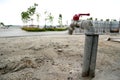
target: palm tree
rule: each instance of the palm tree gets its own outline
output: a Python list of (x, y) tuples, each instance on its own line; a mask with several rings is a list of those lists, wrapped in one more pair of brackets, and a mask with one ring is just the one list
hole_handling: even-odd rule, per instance
[(35, 3), (34, 4), (34, 5), (29, 7), (27, 11), (28, 12), (31, 19), (30, 19), (32, 23), (33, 26), (33, 20), (35, 20), (31, 17), (35, 14), (36, 10), (36, 7), (39, 5)]
[(59, 14), (58, 22), (61, 27), (62, 27), (62, 14)]
[(36, 13), (36, 14), (38, 25), (39, 28), (39, 22), (40, 14), (38, 13)]
[(47, 15), (47, 11), (44, 12), (45, 16), (45, 26), (44, 26), (46, 29), (46, 21), (48, 20), (46, 16)]
[(31, 16), (35, 14), (36, 8), (38, 5), (39, 4), (34, 3), (34, 5), (29, 7), (27, 11), (29, 14)]
[(37, 5), (38, 7), (38, 4), (34, 3), (34, 5), (29, 7), (27, 10), (28, 11), (23, 11), (21, 14), (21, 16), (23, 23), (29, 23), (27, 22), (31, 20), (32, 24), (33, 24), (33, 20), (35, 20), (31, 17), (35, 14), (36, 8)]
[(30, 18), (29, 13), (24, 11), (21, 13), (21, 16), (23, 23), (28, 23), (28, 22)]
[(48, 15), (48, 19), (51, 24), (52, 27), (53, 24), (53, 20), (54, 18), (50, 12)]

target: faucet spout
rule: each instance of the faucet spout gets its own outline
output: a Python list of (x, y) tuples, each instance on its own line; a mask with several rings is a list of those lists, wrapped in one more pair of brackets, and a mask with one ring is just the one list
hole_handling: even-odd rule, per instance
[(75, 29), (76, 26), (80, 28), (78, 29), (83, 29), (85, 32), (85, 34), (94, 34), (95, 33), (95, 29), (93, 25), (92, 21), (88, 20), (81, 20), (79, 21), (72, 21), (72, 23), (70, 25), (69, 30), (69, 34), (72, 34), (74, 29)]

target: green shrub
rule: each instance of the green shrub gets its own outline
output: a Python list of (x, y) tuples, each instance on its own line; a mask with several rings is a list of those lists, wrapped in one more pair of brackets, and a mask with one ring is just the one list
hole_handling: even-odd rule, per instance
[(46, 28), (47, 31), (63, 31), (67, 30), (67, 28)]
[(23, 27), (20, 29), (30, 32), (37, 32), (50, 31), (64, 31), (68, 29), (66, 28), (43, 28), (31, 27)]
[(36, 32), (45, 31), (44, 27), (43, 29), (35, 27), (22, 27), (22, 31), (23, 30), (31, 32)]

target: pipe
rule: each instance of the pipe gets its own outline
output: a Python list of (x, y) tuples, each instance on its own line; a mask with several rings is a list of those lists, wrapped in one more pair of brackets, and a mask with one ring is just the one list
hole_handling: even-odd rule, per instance
[(95, 33), (95, 29), (91, 20), (84, 20), (78, 23), (78, 24), (81, 29), (84, 29), (86, 34), (94, 34)]
[(70, 23), (69, 33), (73, 34), (73, 30), (74, 30), (76, 26), (80, 28), (80, 29), (84, 29), (85, 30), (85, 34), (94, 34), (95, 33), (95, 29), (93, 25), (92, 21), (88, 20), (83, 20), (79, 21), (72, 21), (71, 25)]

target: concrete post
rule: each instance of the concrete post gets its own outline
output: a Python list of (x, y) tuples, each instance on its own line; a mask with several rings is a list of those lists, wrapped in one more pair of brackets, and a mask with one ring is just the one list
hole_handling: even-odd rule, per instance
[(90, 60), (91, 58), (90, 62), (90, 66), (89, 75), (90, 77), (94, 77), (95, 75), (95, 69), (96, 65), (97, 53), (98, 43), (99, 35), (97, 34), (93, 34), (95, 35), (91, 35), (93, 36), (92, 47), (91, 57)]
[(89, 75), (90, 62), (91, 58), (90, 60), (91, 56), (92, 48), (91, 50), (92, 46), (92, 43), (93, 37), (88, 35), (86, 35), (85, 38), (85, 42), (84, 53), (83, 60), (82, 73), (83, 78), (84, 77), (88, 77)]
[(99, 35), (97, 34), (86, 34), (85, 37), (85, 44), (84, 53), (84, 57), (82, 71), (82, 77), (89, 77), (87, 76), (91, 77), (94, 77), (95, 76), (95, 72), (96, 60), (97, 53), (98, 39)]

